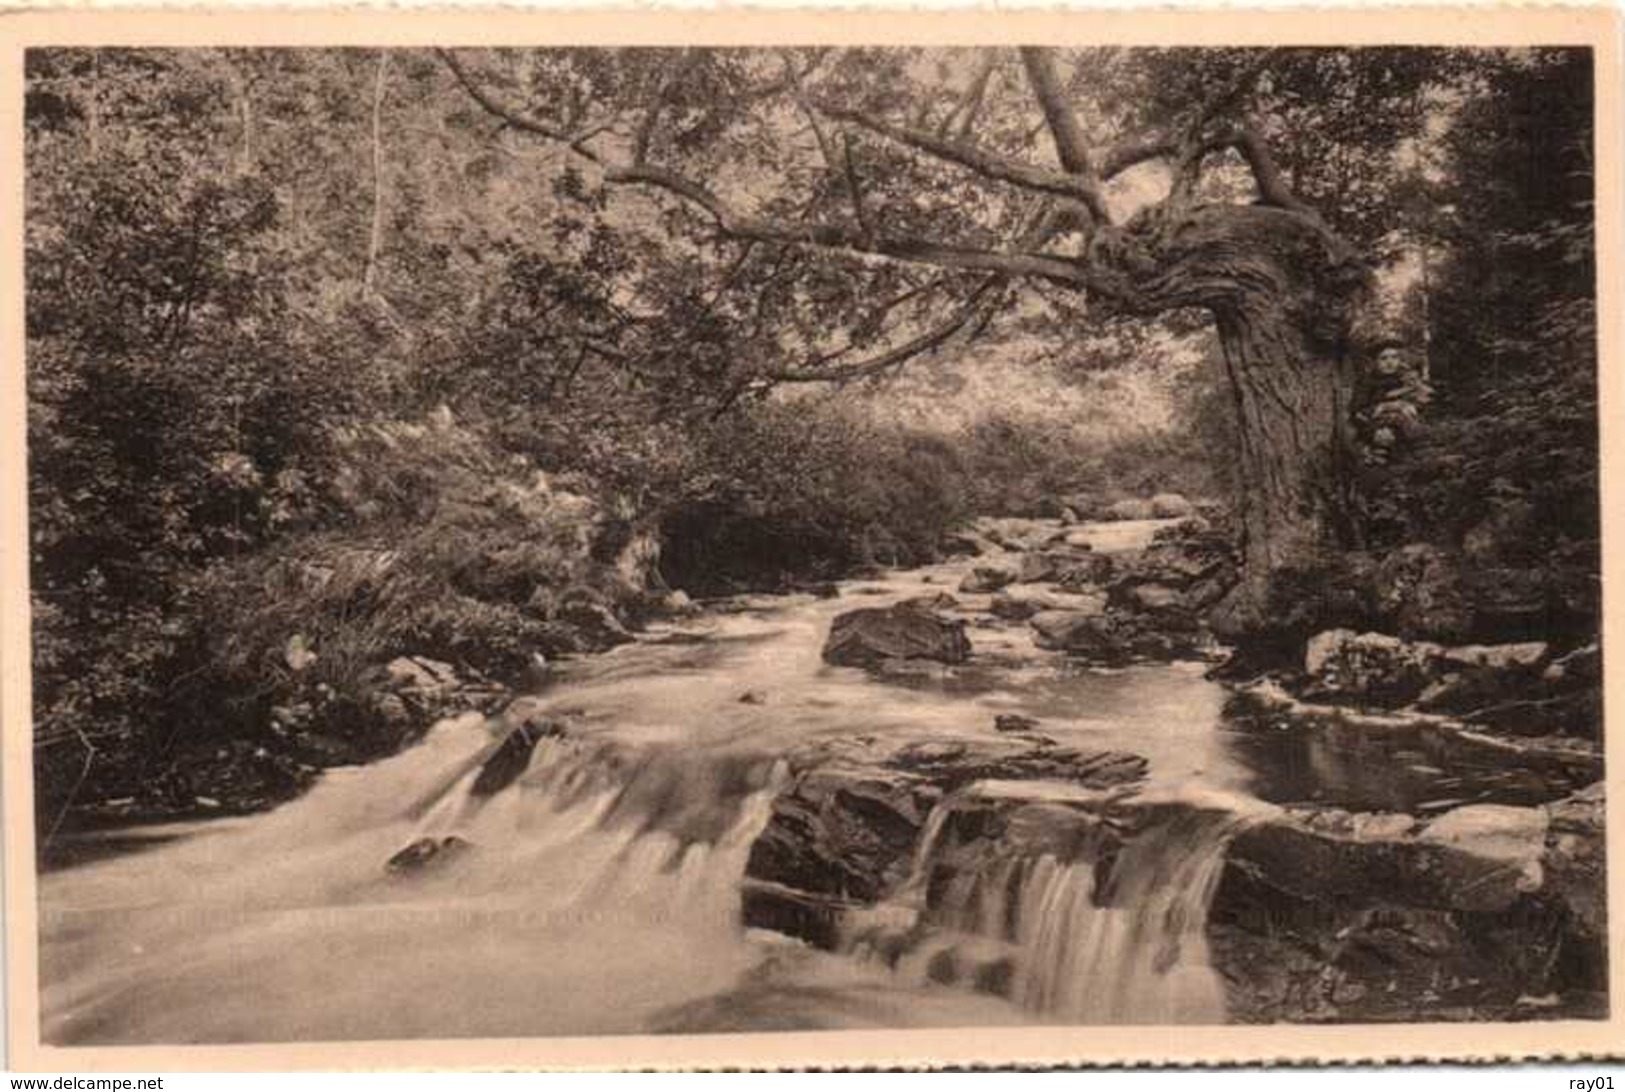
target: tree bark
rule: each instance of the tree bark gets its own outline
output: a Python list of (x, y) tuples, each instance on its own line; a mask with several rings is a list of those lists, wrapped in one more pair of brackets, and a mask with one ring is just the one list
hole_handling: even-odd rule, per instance
[(1317, 572), (1331, 553), (1360, 547), (1362, 536), (1351, 422), (1357, 369), (1366, 349), (1370, 302), (1366, 264), (1311, 212), (1256, 206), (1210, 206), (1193, 209), (1174, 222), (1142, 226), (1117, 257), (1141, 309), (1154, 312), (1176, 307), (1202, 307), (1214, 316), (1238, 426), (1239, 512), (1243, 559), (1242, 582), (1215, 614), (1214, 623), (1227, 637), (1240, 638), (1268, 629), (1280, 605), (1274, 590), (1282, 578)]
[(1242, 528), (1243, 581), (1220, 614), (1221, 627), (1234, 636), (1266, 627), (1279, 604), (1272, 603), (1272, 587), (1287, 573), (1311, 573), (1321, 565), (1328, 551), (1358, 548), (1360, 535), (1350, 439), (1353, 370), (1348, 355), (1309, 340), (1277, 310), (1246, 307), (1216, 314), (1224, 361), (1238, 419), (1240, 496), (1239, 515)]

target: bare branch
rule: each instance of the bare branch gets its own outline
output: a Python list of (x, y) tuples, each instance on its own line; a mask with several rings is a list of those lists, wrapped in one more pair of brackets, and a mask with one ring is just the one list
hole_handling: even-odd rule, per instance
[(1055, 70), (1052, 50), (1040, 47), (1022, 47), (1021, 54), (1031, 86), (1042, 110), (1063, 168), (1071, 174), (1092, 180), (1096, 173), (1088, 151), (1088, 142), (1066, 97), (1064, 89)]
[(1267, 204), (1305, 215), (1315, 215), (1314, 209), (1294, 194), (1281, 172), (1260, 130), (1255, 123), (1250, 121), (1238, 129), (1230, 142), (1247, 163), (1254, 177), (1261, 199)]
[(962, 140), (967, 136), (981, 107), (987, 87), (998, 61), (998, 55), (994, 50), (988, 50), (971, 80), (964, 95), (959, 98), (949, 112), (938, 125), (937, 132), (938, 137), (947, 137), (952, 133)]
[(680, 196), (708, 212), (724, 234), (740, 239), (752, 239), (765, 242), (808, 245), (937, 266), (1044, 278), (1075, 286), (1083, 285), (1084, 269), (1069, 259), (1036, 253), (1009, 253), (909, 238), (883, 237), (866, 239), (860, 231), (840, 225), (786, 221), (774, 218), (748, 216), (733, 209), (706, 187), (658, 166), (635, 165), (626, 167), (605, 167), (605, 183), (646, 185)]
[(819, 109), (828, 116), (855, 124), (888, 139), (965, 168), (986, 178), (1008, 183), (1029, 191), (1080, 201), (1093, 210), (1102, 203), (1097, 187), (1089, 180), (989, 152), (964, 143), (944, 138), (931, 131), (909, 126), (899, 126), (858, 111), (827, 103), (819, 103)]
[(875, 236), (875, 228), (865, 208), (864, 198), (855, 160), (855, 143), (850, 134), (846, 132), (843, 136), (843, 160), (847, 187), (856, 220), (866, 240), (872, 242)]
[(811, 382), (845, 382), (874, 376), (901, 365), (944, 344), (984, 314), (989, 294), (1006, 283), (1006, 278), (997, 275), (986, 278), (959, 309), (945, 322), (892, 349), (865, 360), (833, 368), (820, 368), (815, 365), (833, 358), (834, 354), (818, 358), (810, 365), (772, 371), (759, 377), (776, 382), (806, 383)]
[(450, 49), (440, 48), (435, 51), (471, 98), (488, 113), (514, 128), (529, 132), (566, 145), (574, 152), (593, 162), (602, 162), (601, 157), (584, 143), (611, 128), (620, 119), (614, 118), (600, 120), (573, 132), (563, 131), (503, 102), (480, 86), (462, 63)]
[(1181, 148), (1181, 141), (1174, 136), (1160, 133), (1142, 135), (1122, 141), (1109, 150), (1102, 158), (1100, 172), (1102, 179), (1108, 180), (1134, 167), (1151, 160), (1168, 158), (1177, 155)]
[[(934, 266), (1045, 279), (1074, 287), (1085, 287), (1088, 273), (1080, 262), (1042, 253), (998, 251), (954, 244), (868, 234), (861, 228), (752, 216), (732, 207), (711, 189), (672, 170), (648, 163), (615, 164), (582, 143), (606, 126), (599, 125), (575, 132), (565, 132), (505, 103), (481, 87), (453, 52), (443, 49), (437, 51), (468, 94), (489, 113), (515, 128), (564, 144), (583, 157), (601, 166), (604, 184), (641, 186), (665, 191), (706, 211), (723, 234), (739, 240), (811, 246)], [(1078, 181), (1052, 171), (987, 156), (982, 162), (990, 169), (1017, 175), (1028, 172), (1038, 191), (1075, 199), (1081, 196)]]

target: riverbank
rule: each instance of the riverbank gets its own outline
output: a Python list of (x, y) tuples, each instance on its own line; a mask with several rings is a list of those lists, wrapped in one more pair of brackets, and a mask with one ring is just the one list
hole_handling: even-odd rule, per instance
[[(1221, 653), (1197, 629), (1113, 665), (1094, 661), (1100, 641), (1061, 649), (1023, 599), (1052, 595), (1089, 618), (1141, 612), (1139, 599), (1079, 582), (1083, 570), (1139, 574), (1181, 555), (1162, 524), (1028, 522), (979, 528), (987, 553), (790, 596), (743, 596), (659, 621), (613, 651), (558, 662), (547, 689), (490, 718), (477, 712), (440, 721), (419, 745), (378, 763), (330, 770), (309, 793), (267, 815), (165, 828), (162, 837), (42, 877), (51, 1025), (60, 1041), (138, 1040), (173, 1026), (195, 1041), (323, 1035), (389, 1037), (417, 1027), (485, 1034), (1067, 1022), (1580, 1018), (1600, 1011), (1601, 797), (1586, 766), (1560, 763), (1537, 777), (1509, 751), (1465, 748), (1387, 719), (1296, 707), (1261, 717), (1208, 675)], [(346, 951), (359, 979), (391, 982), (387, 1000), (359, 987), (310, 1007), (268, 1008), (218, 988), (247, 974), (291, 998), (321, 974), (274, 939), (291, 913), (308, 946)], [(158, 959), (181, 946), (197, 957), (166, 986), (170, 1015), (119, 1006), (119, 984), (149, 957), (96, 964), (97, 945), (137, 939)], [(852, 622), (876, 614), (950, 633), (939, 660), (884, 654), (899, 629)], [(540, 990), (582, 998), (575, 1018), (522, 1003)], [(221, 926), (201, 942), (172, 929), (198, 912)], [(1116, 621), (1099, 631), (1146, 641), (1150, 625)], [(153, 905), (153, 883), (192, 894)], [(855, 634), (874, 655), (844, 666)], [(515, 725), (536, 729), (512, 749)], [(1078, 993), (1077, 981), (1120, 986)]]

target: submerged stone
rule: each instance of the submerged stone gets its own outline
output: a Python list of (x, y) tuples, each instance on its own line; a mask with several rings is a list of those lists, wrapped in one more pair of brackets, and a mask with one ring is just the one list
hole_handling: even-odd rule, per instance
[(527, 769), (536, 746), (543, 738), (563, 736), (563, 728), (557, 722), (528, 716), (516, 723), (496, 751), (484, 763), (469, 790), (471, 797), (486, 797), (496, 794), (516, 781)]
[(443, 867), (473, 849), (473, 844), (456, 835), (420, 837), (390, 857), (385, 866), (387, 872), (397, 875), (419, 873), (431, 868)]
[(1017, 714), (1000, 714), (995, 717), (995, 729), (1001, 732), (1030, 732), (1040, 727), (1041, 723), (1038, 719), (1028, 716)]

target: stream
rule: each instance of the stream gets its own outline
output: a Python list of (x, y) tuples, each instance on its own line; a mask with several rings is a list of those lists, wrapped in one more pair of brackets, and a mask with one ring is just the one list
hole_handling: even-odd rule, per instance
[[(477, 713), (440, 722), (418, 746), (372, 766), (331, 769), (305, 797), (263, 815), (168, 827), (125, 850), (41, 875), (42, 1038), (49, 1043), (208, 1043), (1144, 1021), (1222, 1022), (1224, 1002), (1202, 947), (1203, 913), (1223, 857), (1226, 822), (1160, 830), (1134, 843), (1116, 868), (1119, 911), (1095, 906), (1093, 871), (1051, 861), (1011, 862), (994, 878), (948, 894), (945, 914), (976, 935), (979, 921), (1017, 920), (1017, 981), (1000, 996), (940, 981), (927, 948), (887, 962), (859, 938), (831, 953), (740, 923), (740, 887), (749, 854), (790, 774), (785, 754), (821, 737), (871, 736), (926, 741), (987, 738), (997, 714), (1032, 716), (1059, 746), (1133, 752), (1149, 760), (1145, 794), (1206, 794), (1224, 815), (1280, 804), (1318, 803), (1359, 810), (1424, 809), (1437, 801), (1549, 799), (1548, 787), (1521, 784), (1503, 765), (1444, 762), (1420, 741), (1367, 742), (1262, 730), (1226, 719), (1226, 689), (1204, 678), (1202, 662), (1085, 670), (1035, 646), (1025, 625), (970, 626), (971, 663), (890, 679), (823, 663), (820, 650), (837, 613), (955, 588), (974, 560), (963, 560), (842, 584), (838, 598), (753, 596), (651, 628), (637, 643), (564, 665), (538, 702), (569, 726), (564, 737), (543, 739), (518, 782), (486, 798), (468, 791), (493, 740)], [(407, 876), (384, 864), (418, 838), (454, 836), (463, 851), (446, 866)], [(1097, 551), (1138, 548), (1160, 523), (1096, 525)], [(908, 914), (916, 884), (873, 912)], [(916, 852), (919, 872), (932, 850), (929, 828)], [(966, 608), (985, 607), (986, 596), (959, 595)]]

